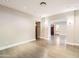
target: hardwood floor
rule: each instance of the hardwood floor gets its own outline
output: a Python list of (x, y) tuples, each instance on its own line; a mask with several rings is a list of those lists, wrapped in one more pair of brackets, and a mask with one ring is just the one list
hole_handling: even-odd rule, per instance
[(6, 57), (11, 58), (64, 58), (62, 57), (67, 58), (72, 58), (70, 57), (74, 58), (75, 56), (75, 58), (79, 57), (79, 47), (75, 48), (77, 47), (66, 45), (68, 46), (64, 46), (60, 45), (61, 46), (54, 44), (53, 45), (53, 40), (49, 41), (41, 39), (39, 40), (33, 41), (29, 43), (23, 44), (22, 45), (7, 49), (0, 51), (0, 57), (3, 58), (8, 58)]

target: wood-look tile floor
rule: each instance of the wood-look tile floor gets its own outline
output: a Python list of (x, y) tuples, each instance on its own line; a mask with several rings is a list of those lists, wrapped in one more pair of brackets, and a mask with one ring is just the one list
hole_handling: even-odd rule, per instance
[(40, 40), (34, 41), (24, 44), (11, 48), (0, 51), (0, 58), (8, 58), (6, 57), (11, 58), (72, 58), (70, 57), (74, 58), (78, 58), (79, 56), (79, 47), (75, 47), (71, 46), (67, 45), (69, 46), (65, 46), (59, 45), (61, 46), (54, 44), (53, 45), (53, 40), (49, 41), (41, 39)]

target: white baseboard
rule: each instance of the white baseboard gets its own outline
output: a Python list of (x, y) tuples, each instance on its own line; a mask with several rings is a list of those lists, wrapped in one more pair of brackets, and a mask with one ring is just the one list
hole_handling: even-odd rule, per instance
[(17, 46), (21, 44), (23, 44), (36, 40), (34, 39), (32, 40), (31, 40), (20, 42), (9, 45), (2, 47), (0, 47), (0, 50), (8, 49), (9, 48)]
[(70, 45), (79, 46), (79, 43), (74, 43), (66, 42), (66, 44)]

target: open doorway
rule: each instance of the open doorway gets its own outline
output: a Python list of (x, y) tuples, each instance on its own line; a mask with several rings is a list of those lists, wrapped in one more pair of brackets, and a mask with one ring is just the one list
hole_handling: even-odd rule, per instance
[(54, 36), (54, 25), (51, 25), (51, 35)]
[(40, 22), (36, 22), (36, 26), (35, 28), (36, 36), (35, 34), (36, 40), (40, 39)]

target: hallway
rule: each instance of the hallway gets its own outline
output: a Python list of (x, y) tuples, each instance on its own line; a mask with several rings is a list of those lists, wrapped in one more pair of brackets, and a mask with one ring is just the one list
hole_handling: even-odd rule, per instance
[[(58, 45), (56, 43), (52, 43), (56, 40), (58, 40), (56, 38), (59, 36), (55, 37), (54, 38), (54, 39), (50, 41), (49, 41), (42, 39), (30, 42), (26, 44), (24, 44), (11, 48), (0, 51), (0, 57), (5, 57), (3, 58), (7, 57), (11, 57), (16, 58), (16, 57), (21, 58), (26, 58), (24, 57), (29, 58), (60, 58), (67, 57), (65, 58), (70, 57), (68, 58), (72, 57), (76, 57), (74, 58), (79, 57), (79, 47), (72, 46), (66, 45), (68, 46), (62, 46), (62, 44)], [(62, 36), (60, 37), (64, 39), (66, 39), (62, 37)]]
[(55, 35), (53, 36), (52, 34), (50, 42), (52, 45), (65, 47), (66, 46), (66, 42), (67, 38), (65, 35)]
[(6, 57), (13, 58), (64, 58), (75, 58), (79, 57), (79, 0), (0, 0), (0, 58), (8, 58)]

